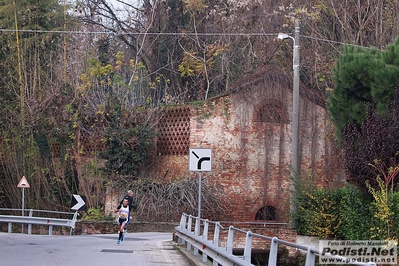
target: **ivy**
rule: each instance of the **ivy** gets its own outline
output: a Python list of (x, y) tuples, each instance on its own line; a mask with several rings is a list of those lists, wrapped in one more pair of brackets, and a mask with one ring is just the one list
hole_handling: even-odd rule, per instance
[(148, 156), (148, 149), (152, 143), (152, 140), (155, 135), (151, 126), (145, 123), (139, 124), (131, 123), (129, 118), (118, 123), (118, 119), (113, 119), (105, 135), (104, 140), (106, 144), (106, 149), (101, 155), (103, 159), (106, 159), (105, 168), (106, 173), (115, 176), (126, 176), (134, 179), (138, 177), (140, 166)]

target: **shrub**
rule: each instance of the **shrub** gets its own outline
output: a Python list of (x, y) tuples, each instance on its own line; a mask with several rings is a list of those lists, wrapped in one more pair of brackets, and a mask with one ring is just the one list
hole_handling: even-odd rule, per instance
[(399, 219), (399, 192), (387, 191), (382, 186), (379, 191), (371, 188), (369, 193), (351, 184), (346, 184), (344, 187), (331, 190), (316, 187), (315, 177), (311, 174), (306, 174), (300, 179), (297, 174), (293, 179), (295, 189), (293, 192), (296, 211), (290, 214), (298, 234), (316, 236), (321, 238), (338, 239), (362, 240), (369, 239), (392, 239), (397, 240), (399, 236), (399, 227), (394, 225)]
[(294, 191), (294, 199), (296, 210), (292, 215), (296, 228), (299, 234), (317, 236), (324, 238), (334, 238), (338, 229), (342, 222), (339, 214), (342, 197), (342, 192), (339, 190), (334, 191), (326, 190), (320, 187), (317, 189), (314, 175), (311, 173), (307, 174), (304, 174), (302, 180), (297, 174), (293, 178), (295, 190)]
[(372, 201), (372, 197), (359, 188), (354, 185), (346, 184), (341, 190), (343, 191), (341, 204), (339, 214), (341, 217), (342, 223), (337, 232), (337, 238), (339, 239), (362, 240), (371, 238), (372, 216), (372, 212), (370, 208), (370, 205)]
[(84, 213), (81, 219), (81, 220), (86, 221), (102, 221), (106, 220), (107, 221), (114, 220), (114, 218), (111, 214), (106, 217), (104, 215), (104, 208), (102, 207), (91, 207)]

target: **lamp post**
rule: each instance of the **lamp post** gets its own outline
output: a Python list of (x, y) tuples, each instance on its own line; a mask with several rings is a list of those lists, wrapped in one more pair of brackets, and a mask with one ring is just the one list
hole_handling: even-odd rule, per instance
[[(281, 40), (289, 38), (293, 40), (293, 75), (294, 73), (293, 82), (293, 92), (292, 115), (292, 142), (291, 146), (292, 150), (292, 170), (291, 175), (292, 177), (298, 172), (299, 168), (299, 82), (300, 84), (299, 71), (300, 66), (299, 57), (300, 59), (299, 53), (300, 35), (299, 20), (295, 20), (295, 33), (294, 37), (287, 34), (282, 33), (278, 34), (278, 39), (282, 39)], [(292, 200), (292, 195), (294, 192), (294, 188), (291, 180), (291, 202), (290, 207), (291, 211), (295, 211), (295, 207)]]

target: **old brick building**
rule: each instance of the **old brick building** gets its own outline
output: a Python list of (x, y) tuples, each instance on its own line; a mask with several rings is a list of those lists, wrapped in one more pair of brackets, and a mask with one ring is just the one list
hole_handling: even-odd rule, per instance
[[(291, 139), (292, 105), (292, 80), (280, 72), (264, 69), (241, 80), (232, 86), (230, 92), (224, 95), (210, 99), (204, 102), (166, 108), (158, 126), (159, 133), (155, 152), (150, 164), (142, 174), (169, 180), (191, 177), (198, 177), (198, 173), (188, 172), (188, 148), (212, 148), (212, 172), (203, 172), (203, 178), (209, 182), (220, 186), (225, 196), (221, 199), (230, 212), (220, 215), (219, 220), (250, 221), (257, 219), (265, 220), (288, 221), (290, 187)], [(336, 144), (333, 135), (333, 131), (324, 102), (302, 86), (300, 92), (300, 133), (299, 154), (300, 170), (310, 170), (315, 171), (319, 185), (334, 187), (340, 185), (345, 178)]]

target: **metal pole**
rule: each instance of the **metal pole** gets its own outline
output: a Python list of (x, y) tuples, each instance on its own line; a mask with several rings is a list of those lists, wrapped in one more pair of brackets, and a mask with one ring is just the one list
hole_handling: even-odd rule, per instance
[[(24, 188), (22, 188), (22, 216), (24, 216)], [(21, 233), (24, 233), (24, 224), (22, 224), (22, 226)]]
[[(300, 64), (299, 60), (300, 56), (299, 53), (300, 41), (300, 37), (299, 20), (295, 20), (295, 34), (293, 39), (294, 43), (293, 56), (293, 70), (294, 74), (293, 81), (293, 87), (292, 120), (292, 157), (290, 191), (290, 213), (296, 213), (296, 206), (295, 202), (294, 197), (296, 193), (293, 178), (298, 174), (299, 170), (299, 89), (300, 81), (299, 72)], [(294, 222), (290, 221), (292, 223)]]
[(293, 52), (293, 70), (294, 74), (293, 83), (293, 106), (292, 137), (292, 165), (293, 171), (298, 172), (299, 166), (299, 86), (300, 80), (299, 76), (300, 60), (299, 50), (300, 44), (300, 35), (299, 20), (296, 20), (295, 23), (294, 49)]
[(198, 218), (200, 221), (201, 213), (201, 202), (202, 180), (202, 171), (200, 171), (199, 174), (199, 182), (198, 199)]
[(22, 188), (22, 216), (24, 216), (24, 188)]

